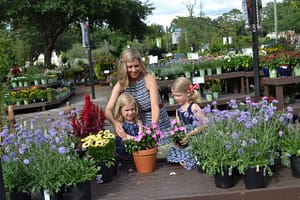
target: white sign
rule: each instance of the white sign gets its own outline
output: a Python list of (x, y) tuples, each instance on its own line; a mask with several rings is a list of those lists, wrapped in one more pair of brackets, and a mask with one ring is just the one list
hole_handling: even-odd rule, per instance
[(154, 64), (158, 63), (158, 56), (153, 56), (152, 55), (148, 56), (149, 58), (149, 64)]
[(187, 53), (187, 58), (190, 59), (194, 60), (198, 60), (199, 56), (198, 57), (198, 53), (194, 53), (190, 52), (192, 53)]
[(226, 44), (232, 44), (232, 37), (223, 37), (223, 42), (224, 46)]
[(181, 32), (173, 32), (172, 35), (172, 44), (178, 44), (179, 42), (179, 38), (181, 34)]
[(199, 77), (193, 77), (192, 80), (193, 85), (194, 84), (198, 84), (205, 83), (204, 77), (197, 76)]

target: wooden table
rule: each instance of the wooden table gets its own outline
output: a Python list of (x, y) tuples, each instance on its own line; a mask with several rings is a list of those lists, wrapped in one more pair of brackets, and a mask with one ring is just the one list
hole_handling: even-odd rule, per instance
[[(283, 77), (273, 78), (263, 77), (260, 82), (263, 87), (264, 85), (264, 94), (265, 96), (269, 96), (270, 94), (270, 87), (275, 87), (275, 98), (279, 101), (278, 108), (281, 110), (285, 109), (284, 108), (284, 96), (283, 92), (284, 90), (284, 86), (286, 86), (292, 84), (300, 83), (300, 76), (291, 76), (289, 77)], [(294, 110), (294, 114), (298, 114), (296, 113), (300, 112), (300, 101), (299, 103), (295, 103), (291, 104), (291, 105)]]

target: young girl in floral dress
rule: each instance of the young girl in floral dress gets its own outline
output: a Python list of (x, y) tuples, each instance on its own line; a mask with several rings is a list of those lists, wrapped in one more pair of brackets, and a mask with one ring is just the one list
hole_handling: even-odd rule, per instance
[(189, 137), (190, 137), (201, 132), (201, 131), (205, 126), (205, 117), (198, 103), (201, 103), (201, 98), (198, 91), (199, 87), (198, 83), (194, 86), (190, 80), (184, 77), (179, 77), (181, 78), (176, 79), (171, 88), (172, 94), (175, 100), (178, 105), (176, 109), (176, 122), (181, 125), (186, 127), (185, 137), (180, 141), (180, 146), (186, 146), (188, 147), (181, 147), (175, 144), (169, 151), (167, 157), (167, 161), (170, 163), (180, 163), (184, 167), (189, 170), (193, 169), (196, 165), (196, 161), (191, 153), (191, 149), (188, 145)]
[[(122, 137), (118, 135), (116, 137), (116, 145), (117, 159), (120, 160), (128, 160), (132, 159), (130, 154), (126, 152), (124, 142), (125, 139), (129, 139), (139, 134), (137, 133), (142, 131), (142, 123), (138, 118), (138, 111), (137, 104), (133, 96), (128, 93), (124, 93), (119, 96), (115, 107), (114, 116), (118, 121), (122, 122), (122, 126), (125, 132), (124, 136)], [(129, 168), (128, 171), (130, 172), (133, 170)]]

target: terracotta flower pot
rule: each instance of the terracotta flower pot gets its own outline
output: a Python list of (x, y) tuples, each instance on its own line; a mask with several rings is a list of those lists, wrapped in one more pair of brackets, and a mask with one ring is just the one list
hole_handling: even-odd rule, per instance
[(133, 159), (138, 173), (150, 173), (154, 171), (155, 171), (156, 165), (156, 156), (158, 151), (156, 146), (155, 148), (133, 152)]

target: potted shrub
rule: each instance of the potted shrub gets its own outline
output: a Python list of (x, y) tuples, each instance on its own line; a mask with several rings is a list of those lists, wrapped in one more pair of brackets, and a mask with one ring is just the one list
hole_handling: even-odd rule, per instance
[[(83, 181), (90, 180), (95, 176), (97, 169), (91, 160), (80, 160), (80, 159), (74, 148), (74, 136), (71, 135), (72, 127), (69, 121), (59, 119), (55, 120), (47, 119), (46, 126), (41, 127), (39, 124), (35, 123), (38, 116), (31, 120), (32, 124), (30, 127), (24, 125), (25, 123), (15, 125), (14, 129), (5, 126), (1, 133), (3, 139), (0, 143), (4, 150), (2, 156), (5, 185), (9, 192), (17, 191), (22, 192), (33, 193), (42, 191), (46, 191), (47, 194), (53, 195), (63, 190), (63, 187), (73, 185)], [(84, 172), (80, 177), (77, 173), (81, 173)]]
[(270, 78), (274, 78), (277, 77), (277, 72), (279, 76), (290, 76), (290, 70), (288, 66), (290, 62), (290, 59), (288, 53), (284, 51), (278, 51), (280, 52), (275, 52), (271, 54), (264, 56), (263, 61), (266, 66), (269, 70), (269, 74)]
[(193, 65), (190, 63), (183, 63), (182, 66), (182, 68), (186, 78), (191, 78), (191, 74), (194, 69)]
[[(230, 120), (226, 121), (225, 117), (228, 112), (224, 112), (214, 109), (210, 110), (208, 105), (208, 107), (204, 108), (207, 117), (208, 125), (202, 132), (202, 133), (195, 136), (191, 141), (192, 153), (196, 158), (198, 166), (210, 176), (214, 176), (215, 180), (215, 183), (217, 187), (228, 188), (234, 185), (234, 175), (233, 171), (237, 166), (237, 162), (236, 164), (238, 150), (237, 145), (238, 141), (232, 136), (238, 127), (234, 123), (230, 123)], [(221, 184), (216, 181), (218, 176), (223, 176), (228, 182), (228, 184)]]
[(283, 165), (286, 166), (291, 167), (293, 176), (299, 178), (300, 178), (300, 125), (299, 123), (297, 124), (289, 124), (284, 127), (282, 131), (279, 132), (279, 149), (281, 152), (281, 160)]
[(115, 144), (115, 135), (109, 132), (111, 131), (107, 130), (104, 130), (106, 131), (101, 130), (96, 134), (91, 134), (81, 139), (81, 149), (86, 152), (85, 156), (88, 158), (93, 158), (97, 164), (97, 165), (101, 167), (100, 171), (100, 175), (97, 175), (97, 181), (101, 182), (108, 182), (112, 180), (113, 172), (113, 168), (115, 164), (115, 153), (116, 149)]
[(199, 75), (200, 77), (204, 77), (205, 75), (205, 69), (206, 69), (208, 65), (208, 61), (201, 61), (203, 62), (198, 62), (197, 64), (197, 68), (199, 72)]
[(12, 78), (10, 82), (12, 86), (14, 88), (18, 87), (18, 79), (17, 78), (13, 78), (13, 80)]
[[(253, 168), (255, 172), (259, 171), (260, 175), (264, 176), (266, 170), (270, 176), (272, 172), (270, 168), (271, 160), (274, 159), (277, 148), (277, 134), (285, 118), (285, 114), (278, 111), (276, 105), (279, 102), (275, 100), (269, 103), (268, 98), (264, 97), (258, 103), (249, 98), (245, 98), (245, 102), (238, 104), (236, 100), (231, 100), (229, 103), (230, 110), (220, 111), (216, 109), (211, 109), (209, 106), (204, 109), (208, 117), (208, 126), (203, 132), (203, 136), (196, 140), (194, 144), (193, 151), (197, 157), (205, 156), (199, 161), (208, 174), (214, 174), (215, 172), (222, 171), (223, 166), (228, 166), (232, 168), (236, 167), (241, 174), (245, 174), (245, 178), (247, 175), (248, 169)], [(247, 188), (250, 189), (258, 187), (265, 187), (264, 182), (257, 186), (248, 186), (246, 177), (245, 183)]]
[(221, 91), (221, 83), (219, 79), (215, 79), (217, 80), (213, 80), (211, 84), (211, 88), (212, 94), (214, 99), (218, 99), (219, 92)]

